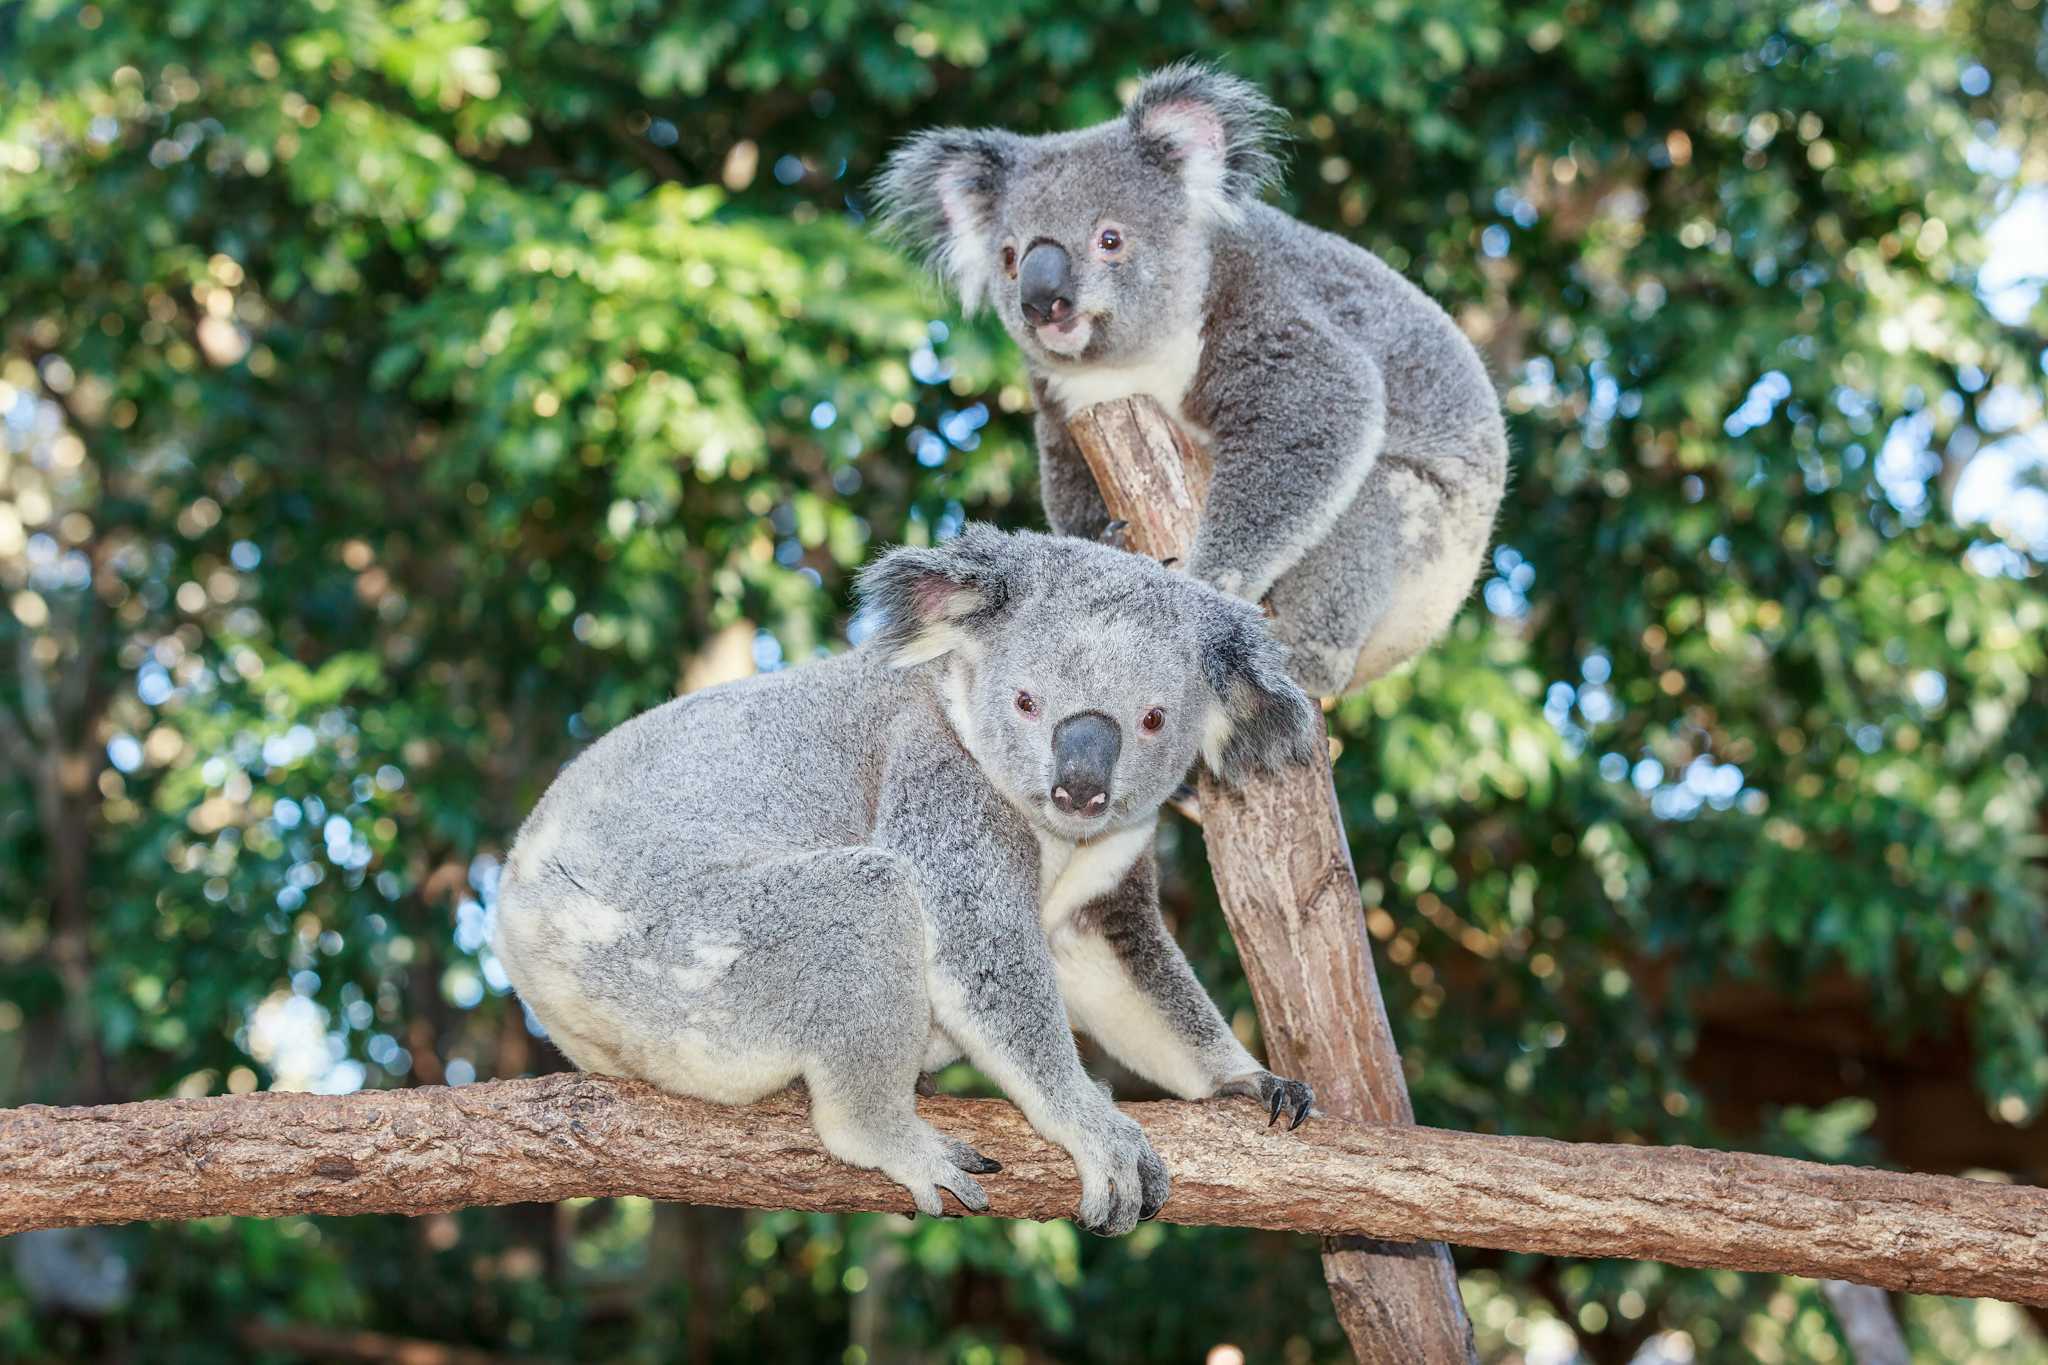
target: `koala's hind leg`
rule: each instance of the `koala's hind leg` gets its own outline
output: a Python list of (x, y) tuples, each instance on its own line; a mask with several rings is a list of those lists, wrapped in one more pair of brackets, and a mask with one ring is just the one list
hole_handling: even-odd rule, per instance
[(987, 1196), (970, 1174), (1000, 1169), (967, 1144), (941, 1135), (915, 1113), (914, 1089), (931, 1041), (931, 1009), (926, 993), (923, 921), (908, 864), (894, 853), (863, 847), (836, 849), (783, 861), (756, 872), (752, 888), (726, 886), (738, 906), (751, 899), (778, 925), (773, 940), (746, 954), (744, 996), (753, 1002), (753, 1026), (774, 1029), (797, 1055), (810, 1097), (812, 1123), (828, 1151), (851, 1164), (878, 1170), (906, 1187), (920, 1211), (936, 1217), (944, 1212), (941, 1191), (950, 1192), (969, 1211), (986, 1211)]
[(1291, 648), (1290, 670), (1305, 690), (1316, 696), (1337, 695), (1383, 675), (1441, 638), (1467, 597), (1486, 550), (1500, 499), (1504, 452), (1496, 457), (1482, 437), (1480, 453), (1470, 458), (1435, 456), (1423, 460), (1389, 449), (1327, 537), (1276, 583), (1270, 594), (1276, 635)]

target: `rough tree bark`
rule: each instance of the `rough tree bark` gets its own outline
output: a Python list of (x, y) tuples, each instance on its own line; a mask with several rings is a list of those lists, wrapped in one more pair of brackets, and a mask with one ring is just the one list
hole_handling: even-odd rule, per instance
[[(1200, 793), (1202, 827), (1218, 895), (1250, 980), (1272, 1069), (1312, 1083), (1320, 1109), (1343, 1118), (1412, 1124), (1414, 1114), (1372, 963), (1361, 902), (1324, 744), (1313, 768), (1271, 776), (1232, 793), (1205, 776)], [(1443, 1244), (1399, 1244), (1333, 1237), (1323, 1247), (1325, 1277), (1355, 1354), (1369, 1365), (1464, 1365), (1477, 1355), (1448, 1250)], [(1192, 544), (1209, 478), (1207, 459), (1150, 398), (1098, 404), (1069, 419), (1069, 430), (1097, 481), (1112, 516), (1127, 521), (1130, 548), (1163, 560), (1184, 560)]]
[[(1847, 1279), (1910, 1292), (1984, 1296), (2048, 1305), (2048, 1190), (1692, 1149), (1580, 1144), (1318, 1118), (1294, 1133), (1268, 1127), (1252, 1103), (1228, 1102), (1127, 1104), (1175, 1175), (1163, 1219), (1410, 1242), (1429, 1239), (1564, 1256), (1649, 1258), (1680, 1264)], [(885, 1177), (835, 1161), (816, 1139), (799, 1093), (736, 1109), (668, 1095), (644, 1084), (575, 1072), (524, 1080), (326, 1096), (280, 1094), (0, 1111), (0, 1236), (42, 1227), (226, 1215), (429, 1213), (476, 1205), (630, 1195), (708, 1205), (825, 1211), (909, 1211), (908, 1196)], [(1079, 1196), (1072, 1160), (1036, 1135), (1013, 1105), (997, 1100), (925, 1099), (923, 1117), (1003, 1163), (984, 1183), (999, 1217), (1068, 1218)]]

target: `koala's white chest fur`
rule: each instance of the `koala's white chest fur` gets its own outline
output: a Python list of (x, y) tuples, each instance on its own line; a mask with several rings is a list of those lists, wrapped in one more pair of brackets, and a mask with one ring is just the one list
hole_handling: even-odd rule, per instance
[(1084, 843), (1071, 843), (1043, 831), (1036, 832), (1041, 852), (1040, 875), (1040, 919), (1049, 937), (1057, 935), (1077, 910), (1114, 888), (1140, 856), (1151, 847), (1157, 818)]
[(1198, 370), (1204, 345), (1199, 327), (1192, 327), (1165, 340), (1143, 359), (1129, 365), (1092, 365), (1061, 368), (1044, 374), (1048, 390), (1071, 414), (1099, 403), (1141, 395), (1153, 398), (1172, 416), (1187, 426), (1182, 406)]

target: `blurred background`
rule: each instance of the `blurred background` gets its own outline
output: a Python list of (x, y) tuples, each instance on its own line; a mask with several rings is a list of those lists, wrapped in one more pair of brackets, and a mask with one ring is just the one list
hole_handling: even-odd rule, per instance
[[(1023, 367), (994, 324), (958, 313), (867, 225), (864, 183), (896, 136), (934, 122), (1065, 128), (1109, 117), (1145, 67), (1196, 53), (1260, 83), (1296, 117), (1284, 206), (1379, 253), (1442, 300), (1490, 358), (1512, 420), (1517, 465), (1490, 572), (1441, 648), (1336, 709), (1337, 774), (1388, 1000), (1422, 1122), (1461, 1129), (1756, 1150), (2033, 1182), (2048, 1179), (2048, 418), (2048, 48), (2041, 0), (1342, 3), (658, 4), (651, 0), (12, 0), (0, 27), (0, 1105), (473, 1082), (558, 1069), (485, 947), (499, 857), (529, 804), (581, 744), (674, 692), (844, 649), (850, 572), (884, 545), (946, 538), (970, 518), (1040, 526)], [(735, 1213), (612, 1199), (403, 1218), (224, 1220), (23, 1237), (0, 1246), (0, 1357), (23, 1360), (437, 1359), (1321, 1362), (1345, 1356), (1308, 1239), (1153, 1224), (1112, 1243), (1057, 1225)], [(1847, 1361), (1847, 1346), (1809, 1281), (1458, 1251), (1485, 1357), (1505, 1362)], [(1900, 1299), (1920, 1360), (2048, 1362), (2041, 1317), (2001, 1304)], [(1167, 824), (1168, 916), (1241, 1033), (1257, 1029), (1193, 830)]]

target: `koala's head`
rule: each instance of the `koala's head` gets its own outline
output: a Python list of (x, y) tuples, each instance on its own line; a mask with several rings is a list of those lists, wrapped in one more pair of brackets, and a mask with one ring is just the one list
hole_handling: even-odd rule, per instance
[(1309, 759), (1319, 734), (1317, 709), (1286, 673), (1284, 647), (1272, 638), (1258, 609), (1144, 557), (1084, 540), (974, 526), (940, 547), (895, 549), (864, 570), (859, 586), (871, 633), (862, 647), (883, 650), (899, 668), (930, 664), (941, 671), (948, 713), (964, 744), (1000, 792), (1039, 824), (1069, 839), (1086, 838), (1147, 818), (1168, 798), (1199, 756), (1224, 780), (1236, 784), (1253, 772)]
[(1281, 120), (1277, 110), (1250, 84), (1192, 63), (1179, 63), (1145, 78), (1120, 119), (1077, 132), (1026, 136), (1002, 130), (938, 129), (915, 134), (893, 152), (875, 184), (886, 222), (898, 237), (923, 252), (958, 293), (967, 313), (989, 301), (1028, 356), (1046, 368), (1127, 362), (1198, 324), (1207, 286), (1210, 234), (1237, 222), (1278, 171), (1273, 145)]

